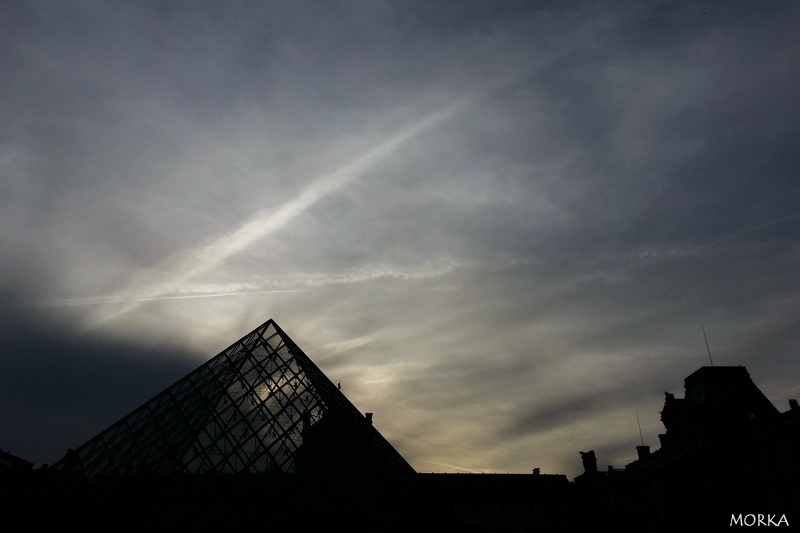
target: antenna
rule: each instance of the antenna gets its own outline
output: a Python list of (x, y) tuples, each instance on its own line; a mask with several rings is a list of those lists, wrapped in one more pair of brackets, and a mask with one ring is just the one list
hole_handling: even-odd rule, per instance
[(714, 366), (713, 361), (711, 355), (710, 349), (705, 331), (703, 322), (701, 320), (701, 325), (703, 332), (705, 341), (707, 348), (709, 359), (712, 367)]
[(638, 413), (638, 409), (635, 410), (636, 413), (637, 423), (639, 430), (640, 435), (641, 445), (644, 446), (644, 444), (641, 426), (639, 417)]

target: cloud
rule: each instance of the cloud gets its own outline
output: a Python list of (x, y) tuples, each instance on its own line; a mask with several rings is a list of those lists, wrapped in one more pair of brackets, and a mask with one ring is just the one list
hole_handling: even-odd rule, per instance
[(42, 314), (21, 316), (5, 311), (0, 328), (0, 390), (0, 432), (3, 436), (3, 447), (38, 464), (56, 462), (70, 447), (75, 448), (193, 369), (200, 362), (182, 349), (168, 346), (150, 347), (89, 335), (77, 334)]
[(597, 390), (587, 394), (580, 391), (573, 391), (569, 398), (549, 404), (538, 403), (520, 412), (521, 416), (513, 421), (513, 424), (499, 432), (501, 438), (515, 438), (529, 434), (544, 432), (557, 428), (571, 425), (581, 420), (595, 417), (619, 405), (636, 405), (637, 401), (642, 399), (643, 392), (630, 388), (631, 383), (615, 384), (611, 389)]
[(96, 315), (92, 325), (116, 318), (137, 308), (141, 302), (155, 299), (178, 290), (186, 281), (216, 268), (230, 257), (243, 251), (259, 240), (284, 227), (323, 198), (341, 189), (373, 168), (378, 162), (391, 155), (405, 143), (453, 115), (466, 103), (462, 100), (442, 110), (431, 113), (407, 128), (391, 136), (351, 162), (331, 173), (317, 178), (296, 197), (274, 210), (260, 211), (232, 232), (201, 247), (176, 254), (159, 267), (137, 276), (138, 280), (110, 297), (111, 301), (124, 301), (125, 305), (111, 312), (104, 310)]

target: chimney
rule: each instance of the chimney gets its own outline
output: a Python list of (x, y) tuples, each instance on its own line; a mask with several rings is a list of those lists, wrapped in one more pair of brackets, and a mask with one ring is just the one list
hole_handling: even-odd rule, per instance
[(650, 446), (643, 445), (641, 446), (636, 446), (636, 448), (639, 460), (644, 460), (649, 458), (651, 454), (650, 450)]
[(373, 424), (373, 413), (369, 412), (371, 413), (365, 413), (365, 417), (368, 424), (371, 425)]

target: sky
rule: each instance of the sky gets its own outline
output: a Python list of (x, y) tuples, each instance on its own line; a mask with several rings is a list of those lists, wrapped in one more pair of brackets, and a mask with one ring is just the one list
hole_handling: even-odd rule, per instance
[(38, 465), (51, 464), (271, 317), (364, 412), (375, 412), (375, 426), (419, 472), (530, 472), (532, 468), (575, 476), (582, 471), (579, 451), (595, 450), (600, 464), (621, 467), (635, 459), (640, 417), (643, 442), (657, 450), (664, 391), (683, 395), (683, 378), (709, 362), (703, 327), (715, 365), (743, 365), (781, 412), (800, 394), (800, 102), (800, 3), (789, 1), (608, 2), (371, 0), (58, 2), (9, 0), (0, 7), (0, 446)]

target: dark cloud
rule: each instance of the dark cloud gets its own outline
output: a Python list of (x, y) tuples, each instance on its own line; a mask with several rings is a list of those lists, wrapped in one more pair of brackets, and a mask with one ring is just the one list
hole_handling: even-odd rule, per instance
[(638, 385), (630, 382), (627, 377), (622, 376), (615, 382), (596, 383), (596, 390), (589, 391), (581, 390), (581, 385), (566, 388), (567, 396), (559, 400), (551, 401), (540, 401), (533, 405), (520, 407), (513, 423), (499, 432), (501, 438), (512, 439), (530, 434), (549, 431), (555, 428), (572, 425), (586, 419), (596, 418), (600, 414), (622, 406), (633, 408), (649, 396), (654, 396), (658, 394), (652, 390), (657, 383), (645, 381), (646, 373), (637, 377)]
[(0, 431), (3, 441), (0, 445), (29, 460), (39, 463), (51, 463), (60, 458), (67, 448), (75, 448), (198, 366), (202, 361), (191, 359), (184, 350), (165, 347), (157, 348), (106, 339), (94, 335), (76, 333), (44, 315), (22, 317), (18, 307), (14, 312), (5, 311), (0, 329)]

